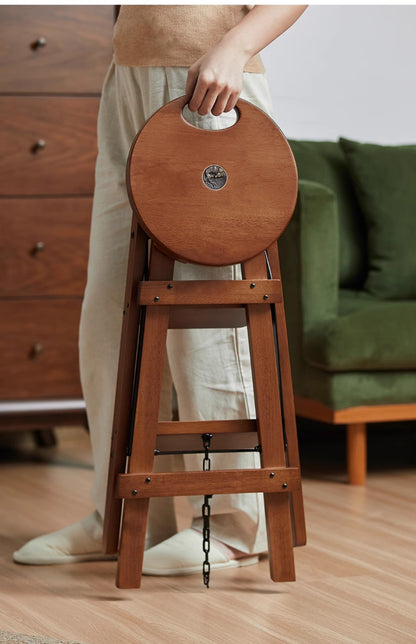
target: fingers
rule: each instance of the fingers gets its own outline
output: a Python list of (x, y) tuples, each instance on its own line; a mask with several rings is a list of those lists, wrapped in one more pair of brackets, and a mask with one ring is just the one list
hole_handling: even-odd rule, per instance
[[(225, 105), (225, 106), (220, 113), (224, 112), (228, 112), (232, 110), (235, 106), (239, 98), (240, 94), (240, 92), (231, 92)], [(216, 105), (215, 105), (212, 112), (215, 115), (220, 115), (215, 111), (214, 113), (214, 108), (216, 111)]]
[(239, 92), (230, 92), (228, 89), (221, 92), (218, 96), (215, 90), (207, 92), (207, 93), (202, 103), (198, 109), (199, 114), (204, 115), (208, 114), (210, 112), (215, 116), (220, 116), (222, 113), (231, 111), (235, 106), (239, 97)]
[(201, 73), (198, 72), (196, 82), (189, 105), (189, 109), (192, 111), (197, 111), (202, 115), (208, 114), (216, 99), (216, 90), (214, 80)]
[(194, 69), (194, 67), (190, 67), (188, 71), (185, 92), (188, 99), (193, 95), (197, 81), (198, 77), (198, 70)]
[(189, 109), (192, 111), (197, 111), (201, 115), (206, 115), (211, 112), (214, 116), (218, 116), (224, 112), (227, 112), (233, 109), (239, 97), (240, 91), (231, 90), (227, 87), (223, 89), (216, 86), (207, 88), (203, 86), (198, 86), (198, 82), (189, 102)]
[(211, 112), (215, 115), (220, 115), (223, 111), (222, 107), (219, 111), (219, 107), (222, 103), (224, 107), (228, 99), (228, 95), (223, 99), (221, 99), (221, 94), (218, 94), (218, 90), (214, 87), (215, 88), (209, 88), (204, 97), (198, 109), (199, 114), (203, 115), (207, 115)]
[(235, 82), (228, 82), (217, 79), (213, 74), (191, 67), (189, 71), (186, 86), (186, 92), (190, 99), (188, 103), (189, 109), (194, 112), (197, 111), (201, 115), (206, 115), (211, 112), (213, 115), (218, 116), (224, 112), (232, 110), (236, 103), (241, 92), (242, 87), (242, 83)]

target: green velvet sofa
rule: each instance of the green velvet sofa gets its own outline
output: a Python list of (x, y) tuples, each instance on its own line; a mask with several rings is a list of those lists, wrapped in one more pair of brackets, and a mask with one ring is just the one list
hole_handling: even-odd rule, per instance
[(364, 484), (366, 473), (366, 431), (368, 422), (416, 419), (416, 146), (380, 146), (341, 139), (336, 142), (290, 141), (299, 171), (299, 198), (294, 216), (279, 241), (279, 248), (297, 415), (335, 424), (345, 424), (347, 428), (347, 462), (349, 481), (356, 484)]

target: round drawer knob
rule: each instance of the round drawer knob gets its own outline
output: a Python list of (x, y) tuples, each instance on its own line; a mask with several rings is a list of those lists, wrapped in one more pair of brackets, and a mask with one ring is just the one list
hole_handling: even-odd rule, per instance
[(40, 139), (34, 143), (31, 147), (31, 151), (33, 154), (37, 154), (38, 153), (46, 147), (46, 143), (45, 140), (41, 139)]
[(35, 342), (30, 351), (30, 357), (33, 359), (43, 353), (44, 349), (42, 344), (38, 342)]
[(33, 248), (33, 254), (37, 254), (39, 252), (44, 250), (45, 249), (45, 245), (44, 242), (40, 241), (37, 241)]
[(37, 49), (45, 47), (47, 43), (46, 44), (46, 40), (44, 37), (40, 37), (35, 41), (31, 45), (33, 49)]

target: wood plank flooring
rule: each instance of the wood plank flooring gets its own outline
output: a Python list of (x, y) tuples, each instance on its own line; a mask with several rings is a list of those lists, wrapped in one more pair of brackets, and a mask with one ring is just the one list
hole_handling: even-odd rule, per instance
[[(266, 558), (255, 567), (212, 573), (211, 588), (206, 590), (199, 575), (180, 578), (144, 578), (141, 590), (121, 590), (114, 588), (116, 562), (102, 562), (43, 567), (19, 566), (11, 561), (12, 552), (33, 536), (59, 528), (83, 517), (92, 510), (89, 493), (93, 476), (88, 436), (81, 428), (58, 429), (59, 445), (51, 449), (34, 448), (26, 435), (15, 448), (0, 447), (1, 522), (0, 527), (0, 629), (16, 632), (78, 641), (84, 644), (223, 644), (276, 644), (404, 644), (416, 642), (416, 471), (407, 465), (370, 471), (367, 487), (348, 487), (342, 465), (332, 470), (304, 470), (304, 484), (308, 545), (296, 550), (297, 583), (275, 584), (269, 579)], [(185, 527), (189, 519), (189, 508), (185, 500), (179, 499), (178, 510), (181, 526)]]

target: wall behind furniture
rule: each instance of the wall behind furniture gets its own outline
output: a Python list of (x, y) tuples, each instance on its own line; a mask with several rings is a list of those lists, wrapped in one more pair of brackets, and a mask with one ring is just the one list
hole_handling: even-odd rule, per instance
[(298, 22), (262, 53), (272, 93), (274, 116), (288, 138), (336, 140), (340, 136), (381, 144), (416, 143), (416, 5), (341, 5), (310, 5)]

